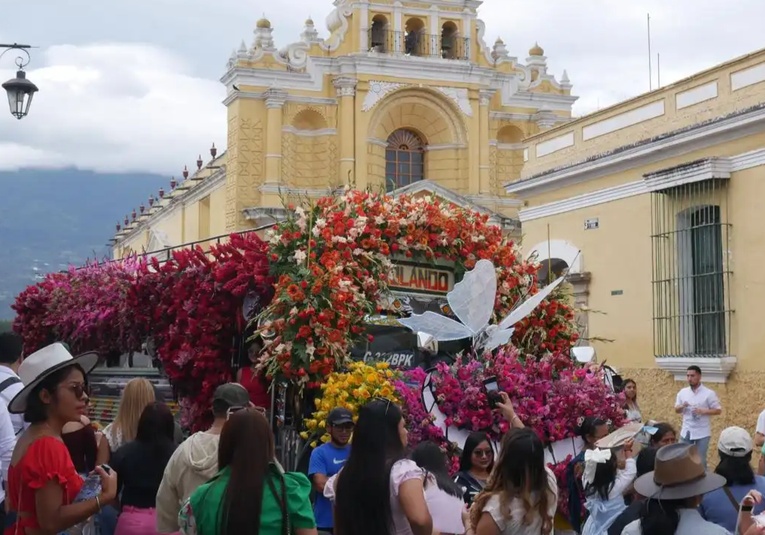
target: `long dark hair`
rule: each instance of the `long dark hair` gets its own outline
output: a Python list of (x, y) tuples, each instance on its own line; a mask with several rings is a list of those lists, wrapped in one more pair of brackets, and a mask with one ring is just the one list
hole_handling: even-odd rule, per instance
[(516, 498), (522, 501), (525, 512), (521, 524), (529, 526), (538, 515), (542, 520), (542, 535), (549, 535), (553, 529), (553, 519), (549, 512), (550, 507), (554, 502), (556, 490), (552, 486), (545, 466), (544, 445), (534, 431), (529, 428), (511, 429), (504, 436), (501, 443), (501, 450), (491, 477), (483, 491), (477, 496), (471, 509), (471, 525), (475, 530), (484, 509), (491, 496), (499, 494), (501, 503), (505, 504)]
[[(262, 414), (254, 410), (246, 409), (235, 412), (224, 425), (220, 437), (218, 456), (219, 469), (230, 468), (230, 477), (221, 506), (219, 530), (219, 535), (235, 535), (259, 533), (263, 497), (268, 480), (268, 473), (279, 474), (272, 464), (274, 459), (274, 444), (272, 432), (267, 420)], [(281, 495), (276, 498), (286, 506), (286, 489), (283, 479), (280, 480)], [(283, 533), (286, 533), (287, 523), (283, 520)], [(282, 511), (283, 519), (286, 511)]]
[(348, 458), (336, 481), (335, 524), (334, 534), (339, 535), (389, 535), (393, 524), (390, 501), (390, 475), (393, 464), (405, 457), (405, 446), (402, 442), (399, 433), (399, 427), (402, 417), (401, 411), (395, 403), (385, 400), (375, 400), (361, 407), (354, 431), (352, 447)]
[(739, 485), (754, 485), (755, 481), (755, 477), (754, 472), (751, 466), (752, 452), (748, 452), (744, 457), (733, 457), (719, 451), (720, 462), (714, 472), (726, 478), (726, 486)]
[(674, 428), (671, 424), (665, 422), (655, 423), (656, 432), (651, 436), (650, 441), (650, 445), (657, 447), (665, 435), (671, 433), (677, 436), (677, 434)]
[(584, 448), (587, 449), (594, 447), (594, 441), (590, 442), (589, 437), (595, 437), (598, 427), (608, 424), (607, 422), (599, 417), (589, 417), (584, 417), (578, 424), (575, 429), (576, 435), (582, 438), (585, 444)]
[(420, 467), (432, 474), (436, 481), (437, 486), (443, 491), (456, 497), (463, 498), (463, 489), (453, 481), (449, 474), (447, 463), (447, 454), (435, 443), (430, 441), (426, 441), (419, 444), (413, 451), (410, 458)]
[[(467, 472), (472, 468), (472, 455), (477, 446), (484, 442), (488, 443), (493, 453), (494, 449), (492, 442), (487, 434), (482, 432), (472, 432), (468, 437), (465, 442), (460, 459), (459, 466), (460, 471)], [(487, 469), (488, 473), (492, 470), (495, 462), (493, 458)]]
[(676, 500), (666, 500), (648, 499), (643, 502), (639, 515), (640, 520), (641, 532), (645, 534), (656, 535), (675, 535), (680, 522), (679, 510), (689, 506), (689, 500), (684, 499)]
[(145, 407), (139, 419), (137, 429), (136, 440), (149, 445), (153, 446), (155, 452), (159, 455), (170, 457), (175, 449), (175, 443), (174, 439), (175, 429), (174, 417), (168, 406), (161, 402), (153, 402)]
[(598, 463), (596, 467), (595, 474), (592, 482), (587, 483), (585, 490), (585, 496), (591, 496), (596, 495), (604, 501), (608, 500), (608, 497), (616, 482), (617, 466), (617, 459), (613, 451), (611, 457), (603, 463)]
[[(623, 381), (622, 386), (622, 392), (625, 392), (624, 391), (629, 384), (631, 384), (637, 387), (636, 381), (632, 379), (627, 379)], [(630, 400), (626, 398), (626, 393), (625, 396), (625, 403), (623, 408), (628, 408), (628, 403), (629, 405)], [(638, 401), (637, 395), (637, 391), (635, 394), (634, 402), (636, 405)]]
[(40, 395), (43, 390), (47, 390), (50, 394), (54, 401), (57, 401), (57, 390), (58, 386), (68, 379), (71, 374), (74, 370), (79, 370), (85, 379), (87, 387), (87, 377), (82, 367), (78, 364), (72, 364), (55, 371), (46, 377), (36, 386), (30, 392), (27, 399), (27, 404), (24, 414), (24, 420), (28, 423), (32, 424), (44, 422), (48, 419), (51, 405), (43, 403)]

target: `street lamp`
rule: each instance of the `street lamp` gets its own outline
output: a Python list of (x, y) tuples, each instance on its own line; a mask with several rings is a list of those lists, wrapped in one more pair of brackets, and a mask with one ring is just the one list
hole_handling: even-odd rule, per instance
[(15, 78), (8, 81), (2, 84), (2, 88), (7, 91), (11, 114), (15, 117), (20, 120), (28, 114), (31, 103), (34, 93), (38, 91), (37, 86), (27, 79), (23, 68), (28, 65), (31, 59), (28, 49), (32, 48), (31, 45), (23, 45), (15, 43), (13, 44), (0, 44), (0, 50), (5, 49), (0, 55), (0, 58), (10, 50), (17, 50), (26, 55), (26, 62), (23, 56), (18, 56), (15, 62), (18, 68)]

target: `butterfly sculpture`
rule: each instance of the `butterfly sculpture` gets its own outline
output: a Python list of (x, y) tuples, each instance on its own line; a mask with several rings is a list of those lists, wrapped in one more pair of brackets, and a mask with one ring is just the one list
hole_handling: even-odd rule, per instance
[(514, 331), (513, 326), (531, 313), (565, 278), (561, 277), (522, 303), (498, 324), (490, 324), (494, 310), (497, 288), (496, 269), (491, 261), (483, 259), (478, 261), (473, 269), (465, 273), (464, 277), (447, 295), (447, 301), (453, 313), (460, 321), (430, 311), (397, 320), (403, 325), (417, 333), (425, 333), (431, 336), (437, 341), (450, 341), (471, 338), (476, 353), (493, 350), (508, 343)]

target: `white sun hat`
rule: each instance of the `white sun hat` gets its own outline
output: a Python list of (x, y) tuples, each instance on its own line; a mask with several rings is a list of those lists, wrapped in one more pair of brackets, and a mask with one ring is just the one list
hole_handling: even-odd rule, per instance
[(76, 364), (81, 366), (86, 375), (95, 368), (98, 363), (99, 357), (97, 353), (92, 352), (73, 357), (64, 344), (56, 342), (35, 352), (25, 358), (19, 367), (18, 373), (24, 387), (11, 401), (8, 406), (9, 413), (17, 414), (22, 413), (26, 410), (27, 402), (30, 392), (51, 374), (63, 368)]

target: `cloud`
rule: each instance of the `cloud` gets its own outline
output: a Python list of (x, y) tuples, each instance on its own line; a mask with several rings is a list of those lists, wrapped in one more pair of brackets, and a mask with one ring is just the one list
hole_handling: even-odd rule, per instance
[[(248, 0), (114, 0), (95, 10), (89, 0), (35, 0), (32, 16), (0, 20), (0, 42), (24, 41), (43, 47), (34, 51), (29, 76), (40, 88), (29, 117), (17, 122), (0, 106), (0, 170), (33, 164), (47, 166), (70, 165), (108, 171), (147, 171), (177, 174), (212, 143), (225, 147), (226, 110), (222, 104), (225, 89), (216, 81), (223, 73), (226, 59), (243, 38), (249, 46), (256, 21), (265, 13), (272, 22), (277, 48), (298, 40), (305, 18), (311, 14), (322, 37), (327, 35), (323, 22), (333, 7), (333, 0), (286, 0), (257, 6)], [(722, 7), (718, 0), (643, 0), (634, 3), (621, 0), (546, 0), (542, 2), (511, 2), (507, 0), (485, 0), (478, 12), (487, 25), (486, 39), (489, 45), (500, 35), (512, 54), (524, 62), (529, 49), (536, 41), (547, 51), (549, 72), (559, 77), (566, 68), (579, 99), (573, 113), (581, 115), (643, 93), (649, 88), (646, 13), (651, 13), (654, 88), (657, 82), (656, 54), (661, 54), (661, 81), (664, 85), (762, 47), (761, 21), (765, 19), (764, 0), (737, 0)], [(13, 75), (7, 57), (0, 65), (0, 77)]]
[[(226, 136), (226, 111), (221, 102), (225, 95), (224, 87), (217, 81), (193, 76), (188, 62), (170, 52), (148, 44), (105, 43), (80, 46), (66, 45), (50, 47), (42, 55), (42, 67), (29, 70), (28, 77), (41, 89), (34, 97), (29, 115), (19, 122), (0, 109), (0, 170), (11, 170), (32, 165), (36, 167), (76, 166), (97, 171), (144, 171), (178, 175), (185, 164), (191, 166), (200, 152), (205, 152), (212, 142), (224, 148)], [(12, 73), (8, 70), (3, 76), (10, 77)]]

